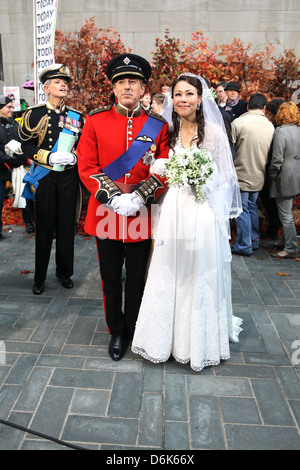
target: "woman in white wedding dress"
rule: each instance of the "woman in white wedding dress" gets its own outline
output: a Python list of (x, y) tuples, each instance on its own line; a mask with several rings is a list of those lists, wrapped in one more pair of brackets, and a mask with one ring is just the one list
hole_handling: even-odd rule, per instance
[[(212, 155), (214, 171), (203, 188), (205, 199), (202, 203), (197, 200), (193, 186), (175, 187), (170, 186), (162, 197), (154, 229), (154, 247), (132, 345), (132, 351), (153, 362), (158, 363), (167, 361), (171, 355), (180, 363), (189, 363), (192, 370), (199, 371), (206, 366), (215, 365), (230, 357), (229, 341), (237, 342), (242, 320), (232, 315), (231, 290), (231, 255), (229, 241), (229, 218), (238, 216), (241, 210), (240, 193), (222, 117), (204, 80), (192, 74), (184, 74), (175, 80), (172, 87), (173, 126), (170, 135), (170, 155), (182, 148), (191, 148), (203, 147)], [(162, 174), (167, 171), (157, 160), (153, 165), (153, 172)]]

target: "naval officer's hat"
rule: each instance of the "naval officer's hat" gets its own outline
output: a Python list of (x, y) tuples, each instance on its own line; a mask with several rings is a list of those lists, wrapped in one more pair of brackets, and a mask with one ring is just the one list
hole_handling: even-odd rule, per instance
[(131, 76), (135, 76), (141, 79), (145, 82), (148, 81), (151, 75), (151, 67), (148, 61), (142, 57), (134, 54), (127, 53), (116, 56), (110, 60), (106, 67), (106, 74), (109, 80), (113, 83), (117, 79), (118, 79), (122, 76), (128, 75)]
[(70, 76), (70, 72), (68, 68), (62, 64), (52, 64), (41, 71), (38, 77), (42, 84), (43, 84), (49, 79), (60, 78), (69, 82), (72, 80)]

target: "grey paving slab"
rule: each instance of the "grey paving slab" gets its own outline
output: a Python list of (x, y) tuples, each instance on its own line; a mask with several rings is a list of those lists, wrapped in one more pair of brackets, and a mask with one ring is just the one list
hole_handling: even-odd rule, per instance
[(220, 397), (220, 405), (222, 413), (224, 423), (249, 424), (256, 425), (262, 424), (262, 422), (257, 405), (255, 399), (251, 398), (229, 397)]
[(138, 418), (140, 406), (140, 399), (142, 387), (142, 373), (122, 372), (117, 372), (114, 379), (108, 411), (109, 416), (133, 418)]
[(138, 431), (138, 420), (128, 419), (101, 417), (95, 417), (84, 415), (72, 415), (68, 417), (62, 437), (62, 439), (69, 441), (92, 443), (103, 443), (121, 445), (135, 445)]
[[(292, 426), (295, 424), (291, 413), (280, 386), (275, 380), (252, 380), (252, 386), (260, 411), (264, 424), (269, 425), (275, 425)], [(267, 396), (270, 399), (266, 399)]]
[(186, 380), (185, 376), (181, 375), (174, 375), (166, 375), (165, 380), (165, 419), (173, 421), (187, 421), (188, 419), (187, 405), (186, 394)]
[[(231, 358), (218, 366), (206, 368), (199, 373), (192, 371), (189, 366), (170, 361), (164, 364), (152, 364), (136, 356), (129, 350), (121, 362), (111, 361), (107, 351), (109, 340), (105, 320), (95, 241), (81, 236), (75, 237), (75, 258), (74, 289), (67, 291), (59, 285), (55, 276), (55, 257), (52, 251), (45, 293), (40, 298), (32, 295), (34, 256), (34, 237), (27, 237), (22, 227), (15, 227), (0, 244), (0, 340), (5, 344), (5, 361), (0, 361), (0, 417), (32, 429), (92, 450), (127, 451), (147, 450), (156, 451), (168, 451), (181, 450), (195, 452), (202, 450), (277, 449), (300, 450), (300, 263), (293, 260), (279, 261), (271, 257), (268, 251), (261, 247), (256, 255), (249, 258), (234, 257), (232, 261), (232, 294), (234, 314), (243, 318), (243, 329), (239, 343), (231, 344)], [(64, 445), (0, 424), (0, 450), (67, 450)]]
[(170, 450), (189, 450), (190, 448), (189, 430), (189, 426), (187, 422), (178, 422), (166, 421), (165, 426), (165, 449)]
[[(18, 449), (21, 445), (24, 438), (24, 431), (20, 430), (7, 426), (1, 430), (0, 446), (0, 450), (14, 449)], [(10, 417), (11, 421), (21, 426), (28, 427), (32, 415), (28, 413), (20, 413), (12, 412)]]
[(14, 409), (19, 411), (34, 412), (38, 406), (42, 396), (50, 378), (51, 374), (51, 369), (47, 368), (40, 368), (36, 367), (33, 371), (29, 379), (26, 383), (14, 406)]
[(162, 448), (163, 442), (163, 398), (162, 394), (146, 393), (142, 395), (141, 408), (141, 417), (140, 430), (138, 438), (138, 444), (144, 446), (155, 447)]
[(299, 434), (295, 428), (291, 428), (271, 426), (250, 426), (232, 425), (230, 424), (225, 426), (226, 437), (229, 450), (299, 450)]
[(66, 387), (83, 388), (89, 388), (104, 389), (106, 390), (111, 389), (113, 382), (114, 375), (113, 372), (101, 371), (80, 370), (76, 369), (61, 369), (57, 368), (54, 372), (51, 378), (50, 385), (55, 386)]
[(15, 384), (24, 385), (26, 384), (30, 374), (34, 367), (38, 357), (34, 354), (23, 354), (25, 355), (20, 355), (18, 359), (12, 368), (5, 381), (6, 384)]
[(69, 413), (71, 401), (74, 393), (73, 389), (65, 387), (47, 387), (36, 410), (31, 425), (33, 430), (52, 436), (59, 439), (66, 419)]
[(105, 416), (107, 409), (110, 395), (110, 391), (94, 390), (88, 390), (76, 389), (75, 393), (70, 411), (70, 414), (79, 415), (88, 415)]
[(196, 449), (223, 450), (226, 448), (222, 426), (222, 421), (219, 409), (217, 397), (211, 396), (195, 396), (191, 395), (189, 400), (190, 404), (191, 449)]

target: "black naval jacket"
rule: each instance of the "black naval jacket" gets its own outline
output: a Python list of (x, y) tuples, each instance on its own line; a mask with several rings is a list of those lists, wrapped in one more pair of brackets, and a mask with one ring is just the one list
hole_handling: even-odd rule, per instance
[[(63, 127), (69, 127), (78, 137), (72, 152), (76, 155), (76, 149), (79, 136), (81, 133), (84, 121), (83, 116), (77, 111), (80, 115), (79, 120), (68, 123), (66, 119), (69, 110), (73, 110), (63, 103), (59, 108), (55, 108), (49, 101), (45, 104), (39, 105), (28, 109), (24, 117), (23, 125), (20, 134), (22, 141), (22, 148), (24, 153), (34, 162), (52, 170), (54, 168), (49, 165), (49, 157)], [(67, 165), (66, 170), (73, 166)]]
[(237, 104), (231, 107), (231, 110), (227, 111), (230, 113), (231, 118), (231, 122), (238, 117), (247, 112), (248, 108), (247, 107), (247, 102), (246, 102), (243, 100), (239, 100)]
[(20, 141), (18, 133), (19, 123), (12, 118), (5, 118), (0, 116), (0, 181), (11, 181), (11, 169), (16, 168), (26, 163), (27, 158), (23, 155), (18, 155), (16, 154), (12, 157), (6, 154), (4, 148), (6, 144), (12, 140)]

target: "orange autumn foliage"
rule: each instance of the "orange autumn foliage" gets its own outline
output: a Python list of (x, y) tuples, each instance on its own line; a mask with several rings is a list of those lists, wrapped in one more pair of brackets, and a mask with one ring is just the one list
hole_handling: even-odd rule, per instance
[(119, 34), (113, 28), (100, 29), (96, 26), (94, 17), (85, 21), (84, 26), (78, 31), (64, 35), (61, 30), (56, 30), (55, 39), (55, 62), (67, 64), (73, 79), (70, 85), (70, 92), (68, 96), (68, 104), (82, 112), (84, 115), (96, 108), (105, 106), (110, 104), (111, 85), (105, 74), (105, 68), (110, 59), (116, 55), (121, 53), (128, 52), (125, 47)]
[[(286, 50), (278, 57), (273, 56), (274, 48), (271, 43), (260, 49), (255, 50), (249, 42), (246, 46), (239, 38), (234, 38), (230, 44), (225, 44), (209, 46), (208, 39), (201, 30), (191, 34), (191, 42), (186, 42), (170, 36), (170, 31), (166, 29), (163, 39), (156, 38), (154, 45), (155, 49), (152, 53), (152, 76), (149, 83), (150, 90), (154, 89), (155, 84), (160, 77), (165, 75), (172, 80), (185, 71), (200, 75), (209, 80), (213, 87), (220, 81), (237, 81), (241, 89), (241, 97), (247, 101), (254, 92), (264, 93), (268, 99), (279, 96), (287, 99), (298, 98), (296, 87), (300, 88), (300, 61), (295, 55), (294, 50)], [(105, 68), (109, 60), (115, 55), (131, 51), (126, 49), (119, 34), (113, 28), (99, 29), (95, 23), (95, 18), (86, 20), (82, 28), (74, 33), (63, 34), (60, 30), (56, 30), (55, 45), (55, 61), (68, 64), (73, 78), (68, 103), (85, 114), (94, 109), (110, 104), (111, 85), (105, 74)]]
[(164, 41), (157, 38), (155, 44), (156, 50), (153, 54), (151, 83), (156, 82), (160, 76), (165, 75), (172, 80), (182, 73), (187, 72), (198, 74), (212, 81), (216, 80), (216, 73), (218, 65), (216, 55), (217, 46), (210, 47), (207, 42), (208, 38), (204, 37), (204, 35), (200, 30), (192, 34), (192, 43), (183, 42), (178, 39), (169, 37), (169, 32), (168, 28), (165, 32)]
[(285, 99), (297, 98), (297, 105), (299, 101), (296, 87), (300, 88), (300, 60), (296, 56), (293, 50), (285, 50), (278, 58), (273, 55), (274, 47), (270, 44), (263, 49), (253, 50), (251, 43), (245, 45), (240, 39), (236, 38), (229, 44), (222, 44), (218, 47), (215, 43), (213, 47), (208, 45), (208, 40), (200, 30), (192, 34), (192, 43), (187, 43), (171, 37), (166, 29), (164, 40), (156, 39), (156, 51), (152, 53), (153, 57), (153, 66), (152, 82), (156, 81), (161, 75), (166, 75), (172, 80), (182, 73), (187, 71), (200, 75), (209, 80), (213, 87), (220, 81), (237, 81), (241, 90), (241, 97), (247, 101), (254, 92), (264, 93), (268, 99), (281, 96)]

